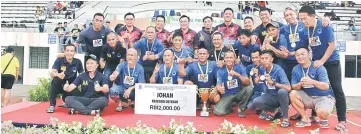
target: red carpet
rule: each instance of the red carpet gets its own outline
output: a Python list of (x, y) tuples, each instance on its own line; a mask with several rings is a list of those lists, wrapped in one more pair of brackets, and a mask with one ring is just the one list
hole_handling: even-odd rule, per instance
[[(221, 128), (220, 124), (225, 120), (231, 121), (233, 124), (237, 123), (242, 124), (246, 126), (256, 126), (260, 128), (266, 128), (271, 122), (260, 120), (258, 119), (258, 115), (251, 111), (246, 111), (247, 117), (245, 118), (239, 118), (235, 112), (229, 115), (222, 117), (218, 117), (211, 114), (210, 113), (210, 117), (200, 117), (198, 112), (197, 117), (167, 116), (136, 115), (135, 116), (132, 109), (128, 108), (121, 112), (115, 112), (115, 105), (112, 101), (102, 114), (102, 117), (105, 121), (108, 126), (115, 125), (119, 127), (123, 128), (127, 126), (135, 126), (137, 121), (140, 120), (148, 126), (159, 128), (163, 126), (163, 125), (168, 126), (170, 121), (172, 118), (179, 122), (185, 123), (188, 121), (194, 122), (194, 127), (196, 127), (197, 131), (208, 132), (212, 131), (216, 129)], [(49, 124), (50, 117), (55, 117), (59, 119), (59, 121), (71, 123), (73, 121), (81, 121), (84, 125), (88, 121), (93, 119), (93, 116), (77, 115), (67, 115), (68, 109), (62, 108), (57, 107), (55, 113), (49, 114), (45, 112), (49, 105), (49, 102), (42, 103), (36, 104), (32, 106), (19, 109), (18, 110), (2, 114), (2, 121), (11, 120), (18, 123), (41, 124)], [(318, 125), (312, 125), (311, 127), (299, 128), (293, 127), (296, 122), (292, 122), (292, 127), (287, 128), (282, 128), (278, 127), (274, 132), (281, 133), (286, 133), (291, 130), (298, 134), (298, 133), (302, 134), (309, 133), (309, 130), (313, 130), (318, 128)], [(347, 125), (349, 134), (356, 134), (361, 131), (361, 127), (356, 126), (361, 124), (361, 118), (352, 115), (348, 115), (348, 119), (356, 124), (356, 125), (349, 123)], [(320, 129), (320, 132), (326, 134), (336, 134), (340, 132), (334, 130), (337, 120), (335, 116), (330, 116), (330, 129)], [(290, 115), (294, 114), (293, 109), (291, 109)], [(62, 104), (59, 100), (57, 104)]]

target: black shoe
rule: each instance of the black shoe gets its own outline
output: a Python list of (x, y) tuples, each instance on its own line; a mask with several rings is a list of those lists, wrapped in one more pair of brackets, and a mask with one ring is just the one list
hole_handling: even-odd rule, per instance
[(47, 110), (47, 113), (54, 113), (55, 109), (54, 106), (50, 106)]
[(68, 105), (64, 104), (63, 105), (59, 105), (58, 107), (69, 108), (70, 108)]
[(133, 104), (128, 105), (133, 109), (134, 109), (135, 105)]
[(272, 121), (278, 119), (279, 119), (284, 115), (280, 112), (277, 112)]
[(256, 112), (257, 116), (258, 115), (262, 113), (262, 110), (261, 109), (257, 109)]
[(75, 114), (75, 109), (71, 108), (70, 108), (68, 112), (69, 115), (71, 115)]
[(97, 116), (101, 116), (100, 111), (100, 109), (96, 110), (95, 111), (95, 115)]
[(296, 114), (291, 116), (290, 119), (291, 120), (300, 120), (301, 118), (300, 114), (296, 113)]

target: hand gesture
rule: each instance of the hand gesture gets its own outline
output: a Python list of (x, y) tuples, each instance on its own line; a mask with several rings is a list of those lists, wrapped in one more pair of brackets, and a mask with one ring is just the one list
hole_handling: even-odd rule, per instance
[(128, 39), (132, 36), (128, 33), (126, 33), (121, 37)]
[(256, 35), (252, 35), (251, 38), (251, 44), (256, 44), (257, 40), (257, 36)]
[(239, 77), (237, 76), (241, 75), (233, 70), (229, 72), (228, 75), (233, 76)]
[(217, 61), (216, 63), (219, 68), (223, 67), (224, 63), (224, 61), (222, 60)]
[(59, 53), (58, 55), (57, 53), (57, 58), (61, 58), (65, 57), (65, 54), (63, 53)]
[(154, 73), (158, 73), (160, 68), (159, 64), (157, 63), (154, 69)]
[(117, 75), (116, 71), (114, 71), (109, 77), (110, 81), (114, 81), (116, 79)]
[(186, 64), (187, 60), (183, 58), (179, 58), (178, 60), (179, 60), (178, 64), (184, 64), (182, 65)]
[(283, 46), (280, 46), (281, 52), (285, 54), (287, 54), (287, 56), (290, 56), (290, 51), (289, 53), (288, 49)]
[(64, 91), (68, 92), (68, 90), (69, 84), (65, 83), (67, 84), (64, 84), (63, 89)]
[(236, 60), (236, 64), (240, 64), (241, 62), (241, 60), (239, 56), (238, 57)]
[(64, 79), (65, 76), (64, 71), (63, 72), (58, 74), (58, 78), (63, 79)]
[(320, 60), (316, 60), (313, 65), (314, 68), (317, 68), (323, 65), (324, 63), (324, 62)]
[(313, 80), (311, 78), (307, 77), (303, 77), (302, 79), (301, 77), (301, 82), (302, 86), (307, 85), (313, 85)]
[(220, 93), (220, 94), (224, 94), (225, 90), (225, 89), (223, 82), (217, 89)]
[(144, 55), (142, 59), (143, 59), (143, 61), (147, 60), (148, 58), (149, 53), (148, 55), (148, 53)]
[(194, 60), (190, 57), (186, 57), (188, 58), (186, 59), (188, 63), (192, 63), (193, 61)]

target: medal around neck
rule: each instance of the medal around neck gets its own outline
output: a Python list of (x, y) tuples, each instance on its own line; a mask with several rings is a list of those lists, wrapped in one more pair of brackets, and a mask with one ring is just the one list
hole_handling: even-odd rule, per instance
[(296, 47), (296, 43), (294, 41), (291, 45), (292, 48), (295, 48)]
[(227, 78), (229, 82), (230, 81), (232, 80), (232, 76), (228, 76)]
[(260, 80), (264, 81), (265, 79), (265, 75), (261, 75), (263, 76), (260, 76)]
[(250, 73), (251, 76), (255, 75), (254, 74), (253, 70), (251, 70)]

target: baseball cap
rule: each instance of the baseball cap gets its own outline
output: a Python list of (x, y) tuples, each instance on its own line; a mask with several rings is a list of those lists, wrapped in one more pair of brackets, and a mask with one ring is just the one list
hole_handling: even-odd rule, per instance
[(268, 28), (272, 26), (278, 28), (280, 28), (278, 24), (279, 23), (274, 22), (270, 22), (270, 23), (266, 25), (266, 28)]
[(14, 51), (14, 49), (10, 47), (8, 47), (5, 51), (8, 53), (10, 53)]

